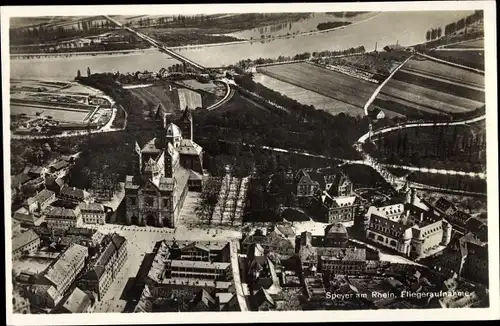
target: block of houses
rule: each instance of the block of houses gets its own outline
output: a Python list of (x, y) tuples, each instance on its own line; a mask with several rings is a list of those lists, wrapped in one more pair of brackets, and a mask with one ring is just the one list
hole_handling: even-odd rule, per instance
[(250, 245), (259, 243), (265, 250), (277, 253), (281, 255), (288, 256), (294, 255), (295, 251), (294, 243), (295, 239), (292, 241), (286, 239), (275, 231), (273, 231), (265, 235), (255, 235), (257, 234), (247, 236), (241, 243), (241, 248), (242, 252), (247, 252)]
[(311, 171), (307, 171), (305, 168), (299, 171), (294, 178), (296, 189), (296, 194), (300, 204), (303, 206), (309, 206), (313, 197), (326, 192), (331, 197), (348, 196), (352, 194), (352, 183), (348, 178), (343, 171), (337, 168), (322, 169), (321, 172)]
[(127, 240), (123, 237), (115, 233), (109, 236), (103, 241), (107, 241), (97, 258), (91, 263), (88, 271), (80, 282), (80, 285), (82, 289), (91, 291), (96, 293), (100, 302), (119, 273), (127, 259)]
[(40, 238), (37, 233), (32, 230), (31, 229), (12, 238), (12, 258), (17, 259), (24, 255), (34, 254), (38, 250), (40, 246)]
[(454, 215), (457, 210), (458, 210), (456, 206), (444, 197), (441, 197), (435, 202), (434, 207), (437, 211), (448, 216)]
[(82, 219), (80, 209), (77, 205), (75, 208), (67, 208), (61, 207), (49, 206), (45, 212), (45, 219), (48, 228), (62, 229), (66, 229), (78, 227), (81, 227), (82, 223)]
[(215, 296), (217, 304), (219, 308), (219, 311), (241, 311), (239, 305), (237, 298), (237, 295), (234, 293), (220, 292), (215, 294)]
[(106, 223), (106, 212), (105, 208), (102, 204), (96, 203), (89, 203), (83, 202), (79, 204), (79, 206), (81, 212), (83, 223), (88, 224), (98, 224), (102, 225)]
[(84, 268), (86, 260), (88, 256), (88, 248), (77, 244), (72, 244), (55, 260), (49, 266), (46, 270), (39, 274), (35, 282), (30, 291), (30, 301), (33, 305), (45, 308), (55, 308), (73, 284), (80, 273)]
[(266, 256), (255, 256), (252, 260), (248, 262), (248, 282), (252, 289), (257, 290), (261, 288), (270, 289), (274, 285), (279, 286), (279, 279), (278, 279), (274, 263)]
[(46, 176), (45, 179), (45, 188), (49, 190), (55, 192), (57, 195), (64, 186), (64, 180), (61, 178), (59, 178), (51, 176)]
[(465, 235), (461, 235), (457, 234), (452, 240), (447, 248), (443, 252), (438, 262), (432, 267), (436, 270), (445, 275), (451, 276), (455, 275), (480, 283), (487, 284), (489, 271), (488, 266), (488, 261), (487, 244), (472, 233), (468, 233)]
[(35, 213), (39, 213), (45, 210), (51, 203), (55, 201), (56, 197), (54, 192), (50, 190), (44, 189), (43, 189), (34, 196), (29, 198), (28, 198), (26, 203), (28, 208), (28, 212), (32, 214)]
[(21, 173), (14, 176), (11, 176), (11, 189), (15, 189), (18, 191), (20, 191), (22, 186), (32, 178), (25, 173)]

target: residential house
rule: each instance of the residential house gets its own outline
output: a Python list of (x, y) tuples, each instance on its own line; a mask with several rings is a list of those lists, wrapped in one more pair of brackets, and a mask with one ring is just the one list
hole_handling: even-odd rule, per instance
[(371, 110), (370, 110), (368, 115), (371, 119), (375, 120), (379, 120), (384, 118), (385, 117), (385, 113), (379, 108), (377, 107)]
[(35, 178), (44, 177), (46, 172), (47, 172), (47, 169), (41, 166), (31, 166), (27, 171), (28, 176), (32, 177), (30, 178)]
[(32, 214), (29, 213), (26, 209), (22, 208), (14, 213), (13, 219), (19, 222), (20, 222), (22, 227), (26, 227), (37, 226), (41, 224), (43, 220), (43, 218), (37, 217)]
[(473, 242), (469, 242), (467, 245), (467, 255), (465, 260), (463, 269), (462, 276), (463, 277), (469, 280), (480, 283), (487, 286), (489, 285), (488, 244), (477, 243)]
[(37, 306), (49, 308), (54, 308), (59, 302), (73, 284), (77, 277), (84, 268), (86, 260), (88, 256), (88, 248), (77, 244), (72, 244), (43, 272), (38, 277), (31, 289), (30, 302)]
[(360, 205), (357, 196), (335, 197), (331, 197), (328, 192), (324, 192), (318, 199), (317, 206), (317, 215), (326, 223), (330, 223), (352, 221), (357, 216)]
[(65, 169), (69, 167), (69, 162), (65, 160), (60, 160), (50, 165), (49, 168), (50, 173), (55, 176), (61, 176), (65, 173)]
[(249, 285), (255, 290), (261, 288), (270, 289), (274, 285), (279, 286), (279, 280), (276, 272), (275, 265), (268, 257), (264, 256), (255, 256), (252, 260), (248, 262), (248, 275)]
[(88, 202), (90, 195), (87, 191), (77, 188), (68, 186), (64, 186), (60, 191), (58, 197), (63, 200), (80, 203), (81, 202)]
[(33, 254), (39, 249), (40, 245), (40, 238), (37, 233), (36, 234), (33, 230), (29, 230), (16, 236), (12, 239), (12, 259), (17, 259), (26, 254)]
[(27, 199), (27, 204), (29, 213), (39, 213), (45, 210), (51, 203), (55, 201), (56, 197), (54, 192), (46, 189), (43, 189), (34, 196)]
[(11, 176), (11, 187), (12, 191), (18, 193), (16, 192), (21, 191), (23, 185), (28, 182), (31, 178), (25, 173), (21, 173), (14, 176)]
[(456, 206), (444, 197), (441, 197), (435, 202), (434, 207), (437, 211), (448, 216), (450, 216), (454, 215), (457, 210), (458, 210)]
[(464, 224), (467, 231), (472, 233), (479, 238), (482, 242), (487, 242), (488, 236), (488, 229), (487, 224), (483, 222), (479, 219), (475, 217), (472, 217), (467, 220), (465, 224)]
[(238, 296), (234, 293), (220, 292), (215, 294), (215, 296), (217, 304), (219, 308), (219, 311), (241, 311), (237, 297)]
[(103, 205), (98, 203), (87, 203), (83, 202), (79, 204), (79, 206), (84, 224), (97, 224), (104, 225), (106, 222), (106, 213), (105, 209)]
[(47, 223), (48, 228), (56, 228), (67, 229), (76, 227), (80, 227), (82, 224), (82, 220), (80, 208), (78, 206), (73, 209), (69, 208), (59, 207), (50, 206), (45, 213), (45, 220)]
[(274, 229), (274, 231), (283, 237), (287, 239), (290, 239), (295, 240), (296, 234), (293, 228), (289, 225), (278, 224)]
[(103, 298), (109, 288), (118, 275), (124, 264), (127, 259), (127, 240), (123, 237), (115, 233), (108, 236), (98, 257), (90, 264), (90, 268), (81, 281), (80, 285), (83, 289), (92, 291), (96, 293), (99, 301)]
[(84, 292), (80, 288), (76, 287), (61, 305), (55, 309), (55, 313), (90, 313), (93, 311), (93, 307), (95, 303), (95, 299), (92, 294)]

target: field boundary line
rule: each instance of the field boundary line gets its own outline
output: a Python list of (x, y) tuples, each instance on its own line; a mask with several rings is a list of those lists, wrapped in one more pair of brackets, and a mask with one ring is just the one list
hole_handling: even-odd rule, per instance
[(413, 56), (414, 55), (410, 55), (408, 58), (397, 67), (394, 70), (376, 89), (372, 95), (365, 104), (364, 107), (365, 115), (368, 116), (368, 108), (373, 102), (387, 82), (396, 74), (396, 72), (400, 70)]
[(417, 54), (431, 60), (452, 66), (464, 69), (469, 71), (478, 73), (484, 75), (485, 71), (481, 70), (467, 66), (458, 64), (448, 61), (434, 57), (433, 57), (429, 55), (418, 52), (417, 53)]

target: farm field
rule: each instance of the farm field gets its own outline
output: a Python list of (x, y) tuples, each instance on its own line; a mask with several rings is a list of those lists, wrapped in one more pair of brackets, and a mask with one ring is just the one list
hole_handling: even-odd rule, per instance
[(202, 83), (194, 79), (189, 79), (187, 80), (182, 80), (176, 81), (177, 83), (185, 85), (188, 87), (195, 89), (199, 89), (213, 94), (217, 94), (220, 89), (220, 87), (219, 87), (211, 81), (207, 83)]
[(456, 44), (445, 46), (447, 48), (473, 48), (484, 49), (484, 39), (481, 39), (477, 40), (473, 40)]
[(434, 57), (444, 60), (450, 61), (477, 69), (484, 70), (484, 49), (470, 50), (465, 51), (456, 49), (456, 51), (450, 50), (436, 50), (428, 54)]
[(328, 112), (334, 115), (341, 113), (356, 116), (361, 116), (365, 113), (361, 108), (341, 102), (313, 91), (300, 87), (291, 84), (259, 73), (254, 74), (254, 81), (262, 84), (263, 85), (299, 102), (306, 105), (311, 105), (318, 109)]
[(202, 98), (200, 94), (196, 92), (186, 89), (177, 89), (180, 110), (184, 110), (186, 108), (193, 110), (197, 108), (202, 107)]
[(373, 102), (372, 106), (382, 109), (385, 113), (394, 112), (412, 118), (422, 119), (440, 116), (451, 116), (472, 111), (484, 105), (485, 98), (484, 89), (484, 76), (458, 68), (428, 60), (421, 61), (412, 59), (408, 61), (404, 67), (394, 75), (392, 79), (387, 83)]
[(431, 89), (397, 80), (391, 79), (384, 87), (381, 92), (383, 94), (397, 99), (401, 99), (418, 104), (421, 106), (433, 109), (439, 112), (450, 113), (470, 111), (479, 107), (482, 106), (483, 103)]
[(262, 67), (257, 70), (269, 76), (291, 84), (320, 94), (355, 107), (362, 108), (373, 93), (377, 86), (375, 84), (354, 78), (341, 73), (336, 72), (303, 62), (297, 63)]
[(166, 111), (174, 113), (179, 110), (179, 99), (177, 94), (177, 90), (173, 89), (173, 87), (171, 92), (167, 84), (163, 85), (157, 85), (141, 88), (130, 89), (129, 91), (142, 100), (145, 104), (149, 106), (151, 115), (153, 114), (160, 103)]
[(89, 115), (90, 111), (76, 111), (53, 109), (39, 108), (31, 106), (17, 105), (11, 104), (10, 109), (10, 114), (21, 114), (23, 113), (29, 116), (35, 117), (37, 113), (43, 113), (44, 116), (51, 116), (55, 120), (67, 122), (82, 122)]
[(410, 70), (415, 70), (428, 75), (433, 76), (439, 77), (460, 83), (470, 84), (474, 85), (478, 87), (484, 88), (484, 76), (480, 74), (475, 73), (462, 69), (450, 66), (446, 64), (441, 63), (430, 60), (416, 60), (412, 58), (405, 64), (404, 68)]

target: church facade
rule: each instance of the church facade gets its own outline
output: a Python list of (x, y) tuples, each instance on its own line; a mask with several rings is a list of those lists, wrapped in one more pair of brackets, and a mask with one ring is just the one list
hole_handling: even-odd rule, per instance
[(135, 149), (136, 159), (134, 175), (126, 175), (125, 190), (126, 219), (129, 224), (146, 225), (161, 227), (176, 227), (181, 209), (188, 191), (200, 191), (203, 185), (203, 148), (193, 141), (193, 121), (190, 113), (187, 109), (177, 124), (167, 122), (167, 117), (162, 115), (163, 128), (160, 134), (141, 147), (136, 142)]

